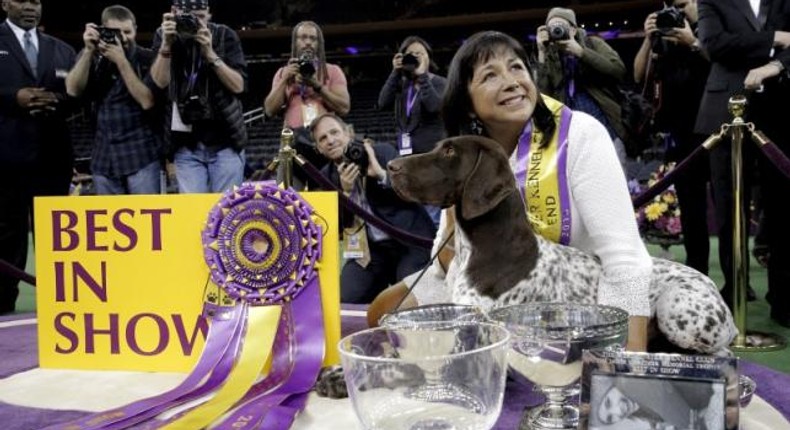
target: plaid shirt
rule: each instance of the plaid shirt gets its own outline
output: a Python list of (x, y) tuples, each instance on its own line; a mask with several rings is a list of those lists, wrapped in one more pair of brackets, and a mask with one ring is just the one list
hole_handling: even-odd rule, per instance
[[(150, 111), (145, 111), (134, 99), (116, 70), (113, 76), (114, 81), (105, 96), (98, 102), (97, 117), (97, 127), (95, 143), (92, 153), (91, 170), (95, 174), (116, 178), (133, 174), (151, 163), (160, 159), (161, 140), (154, 127), (157, 122)], [(155, 85), (147, 73), (155, 57), (150, 50), (133, 45), (127, 54), (132, 66), (142, 78), (145, 84), (153, 90)]]

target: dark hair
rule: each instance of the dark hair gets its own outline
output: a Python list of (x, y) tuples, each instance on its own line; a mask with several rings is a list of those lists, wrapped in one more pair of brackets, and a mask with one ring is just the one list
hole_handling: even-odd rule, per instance
[(136, 27), (136, 20), (135, 16), (131, 11), (131, 10), (121, 5), (113, 5), (105, 8), (101, 15), (101, 20), (103, 24), (112, 19), (119, 21), (131, 21)]
[[(448, 137), (471, 133), (469, 113), (473, 111), (471, 99), (468, 90), (468, 85), (471, 81), (476, 66), (502, 52), (512, 51), (531, 70), (526, 52), (521, 44), (509, 35), (495, 31), (477, 32), (462, 44), (454, 56), (449, 66), (446, 90), (444, 96), (442, 108), (442, 116)], [(543, 132), (541, 147), (545, 147), (550, 142), (556, 127), (556, 123), (553, 115), (538, 93), (536, 105), (532, 116), (535, 128)]]
[(439, 70), (436, 64), (433, 60), (433, 52), (431, 46), (422, 38), (416, 35), (412, 35), (404, 39), (398, 49), (398, 53), (405, 54), (406, 50), (410, 45), (414, 43), (418, 43), (424, 47), (428, 55), (429, 59), (429, 68), (433, 71)]
[(301, 21), (294, 26), (292, 30), (292, 37), (291, 58), (296, 58), (300, 55), (297, 51), (297, 34), (300, 28), (304, 26), (310, 26), (315, 28), (317, 36), (317, 49), (315, 53), (316, 58), (319, 62), (316, 79), (321, 83), (324, 83), (327, 78), (328, 80), (328, 73), (326, 64), (325, 45), (323, 33), (319, 25), (313, 21)]

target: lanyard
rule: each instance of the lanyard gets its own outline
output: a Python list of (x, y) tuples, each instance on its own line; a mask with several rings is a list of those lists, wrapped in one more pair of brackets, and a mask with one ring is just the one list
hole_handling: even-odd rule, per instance
[(410, 84), (407, 94), (406, 107), (406, 114), (407, 118), (409, 118), (413, 109), (414, 105), (416, 101), (419, 90), (415, 91), (414, 89), (414, 85)]

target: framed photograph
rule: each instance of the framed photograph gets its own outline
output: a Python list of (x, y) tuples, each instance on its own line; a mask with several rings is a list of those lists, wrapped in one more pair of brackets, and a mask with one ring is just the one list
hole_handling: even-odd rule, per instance
[(694, 355), (647, 353), (634, 353), (622, 351), (584, 351), (583, 360), (580, 428), (594, 430), (737, 430), (739, 417), (737, 358)]

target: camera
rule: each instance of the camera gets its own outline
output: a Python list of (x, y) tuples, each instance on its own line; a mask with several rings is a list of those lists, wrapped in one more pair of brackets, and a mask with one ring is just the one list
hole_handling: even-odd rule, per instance
[(97, 28), (99, 35), (100, 40), (108, 44), (117, 44), (122, 38), (121, 29), (111, 28), (102, 26)]
[(369, 163), (368, 154), (363, 143), (355, 140), (350, 141), (345, 150), (343, 156), (345, 161), (354, 163), (358, 166), (362, 174), (366, 174)]
[(416, 69), (420, 66), (419, 58), (413, 54), (408, 53), (403, 56), (401, 61), (402, 69), (406, 72), (410, 73), (414, 73)]
[(551, 42), (566, 40), (570, 40), (570, 27), (563, 22), (554, 22), (547, 25), (547, 29), (549, 37), (548, 41)]
[(200, 22), (197, 17), (190, 13), (182, 13), (175, 15), (176, 31), (180, 39), (193, 39), (200, 27)]
[(683, 28), (685, 25), (685, 15), (683, 11), (672, 5), (661, 10), (656, 13), (656, 25), (659, 34), (666, 35), (676, 28)]
[(309, 50), (305, 50), (299, 57), (297, 61), (299, 74), (304, 78), (308, 78), (313, 76), (316, 72), (316, 68), (314, 62), (315, 56), (313, 52)]
[(206, 99), (201, 97), (198, 95), (191, 95), (182, 100), (177, 103), (179, 113), (184, 124), (193, 124), (201, 121), (213, 119), (212, 113), (210, 105)]

